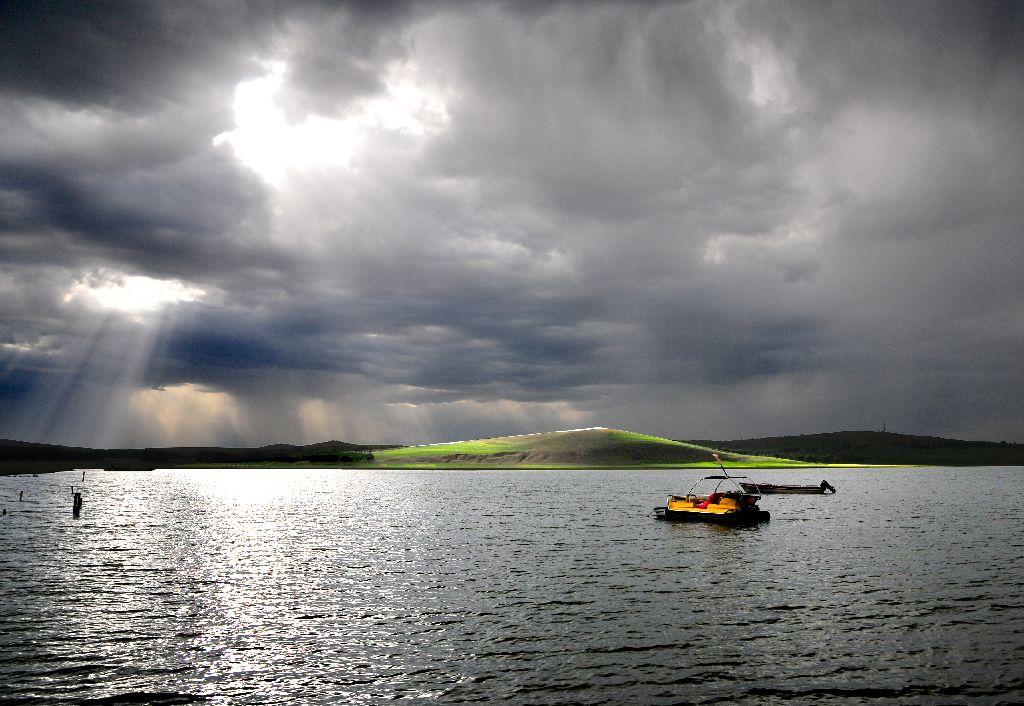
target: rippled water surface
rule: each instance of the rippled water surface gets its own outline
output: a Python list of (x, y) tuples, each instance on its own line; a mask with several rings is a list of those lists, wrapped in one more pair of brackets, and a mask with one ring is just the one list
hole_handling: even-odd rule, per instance
[(72, 518), (70, 486), (81, 482), (81, 473), (0, 478), (0, 645), (0, 684), (4, 703), (374, 703), (395, 699), (423, 702), (588, 703), (1011, 703), (1024, 701), (1024, 470), (983, 468), (779, 471), (754, 474), (762, 481), (818, 483), (825, 476), (840, 490), (835, 496), (768, 496), (760, 503), (773, 514), (771, 523), (744, 529), (656, 521), (650, 512), (670, 492), (686, 491), (698, 471), (159, 471), (151, 473), (88, 472), (80, 518)]

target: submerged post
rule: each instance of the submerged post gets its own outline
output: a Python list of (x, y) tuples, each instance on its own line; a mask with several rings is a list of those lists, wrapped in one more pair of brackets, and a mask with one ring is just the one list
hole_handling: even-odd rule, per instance
[(73, 517), (79, 517), (83, 502), (82, 497), (81, 491), (75, 491), (74, 486), (72, 486), (73, 504)]

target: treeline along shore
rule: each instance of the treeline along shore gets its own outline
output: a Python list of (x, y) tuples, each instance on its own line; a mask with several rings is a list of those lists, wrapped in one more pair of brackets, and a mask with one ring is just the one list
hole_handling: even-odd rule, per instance
[(1024, 465), (1024, 444), (1018, 443), (983, 441), (968, 441), (876, 431), (844, 431), (836, 432), (735, 440), (694, 440), (690, 443), (712, 446), (734, 453), (780, 456), (791, 459), (818, 463), (882, 465), (959, 466), (1013, 466)]
[(373, 462), (373, 452), (392, 447), (385, 445), (363, 445), (337, 441), (329, 441), (306, 445), (275, 444), (266, 446), (247, 448), (215, 447), (179, 447), (128, 449), (97, 449), (33, 443), (0, 439), (0, 474), (52, 472), (74, 468), (93, 467), (115, 470), (138, 471), (175, 467), (200, 465), (297, 464), (325, 465), (364, 464)]
[(614, 429), (595, 428), (416, 446), (358, 444), (334, 441), (305, 445), (276, 444), (249, 448), (211, 447), (178, 447), (131, 449), (97, 449), (0, 440), (0, 474), (53, 472), (78, 468), (104, 468), (110, 470), (150, 470), (156, 468), (211, 466), (295, 467), (306, 466), (399, 468), (564, 467), (589, 468), (671, 467), (715, 465), (713, 453), (719, 453), (727, 467), (760, 468), (841, 465), (954, 466), (1024, 466), (1024, 443), (966, 441), (883, 432), (853, 431), (735, 440), (673, 440)]

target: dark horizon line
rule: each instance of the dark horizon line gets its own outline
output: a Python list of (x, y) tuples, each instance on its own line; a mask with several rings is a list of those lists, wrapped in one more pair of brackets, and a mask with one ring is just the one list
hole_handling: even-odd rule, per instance
[[(179, 444), (163, 446), (127, 447), (94, 447), (46, 442), (27, 441), (16, 439), (0, 438), (0, 447), (45, 447), (75, 451), (104, 452), (129, 452), (195, 450), (228, 450), (232, 451), (263, 450), (278, 448), (304, 449), (317, 446), (342, 445), (351, 450), (374, 450), (412, 446), (426, 446), (457, 443), (453, 441), (441, 441), (418, 444), (386, 443), (368, 444), (333, 439), (307, 443), (274, 442), (267, 444), (240, 446)], [(873, 429), (848, 429), (822, 432), (806, 432), (753, 437), (739, 437), (730, 439), (714, 438), (696, 438), (662, 437), (644, 432), (633, 432), (676, 441), (705, 445), (712, 443), (746, 443), (773, 440), (809, 438), (851, 434), (875, 434), (887, 437), (899, 437), (971, 444), (988, 444), (1000, 446), (1023, 446), (1024, 442), (996, 441), (985, 439), (962, 439), (925, 434), (913, 434)], [(502, 434), (466, 440), (471, 441), (550, 433), (570, 433), (583, 430), (551, 430), (521, 434)], [(590, 427), (590, 429), (604, 428), (613, 429), (612, 427)]]

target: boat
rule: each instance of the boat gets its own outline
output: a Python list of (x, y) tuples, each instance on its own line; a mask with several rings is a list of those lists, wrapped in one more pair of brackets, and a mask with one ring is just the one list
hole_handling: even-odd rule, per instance
[[(712, 522), (727, 524), (753, 524), (770, 520), (770, 513), (759, 508), (757, 504), (761, 493), (756, 490), (757, 486), (744, 476), (731, 476), (722, 466), (722, 475), (709, 475), (697, 481), (685, 495), (669, 495), (665, 506), (654, 508), (657, 519)], [(744, 482), (755, 487), (753, 491), (744, 488)]]
[(820, 485), (793, 485), (745, 482), (740, 485), (749, 492), (758, 492), (761, 494), (818, 494), (835, 493), (836, 489), (823, 479)]

